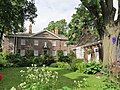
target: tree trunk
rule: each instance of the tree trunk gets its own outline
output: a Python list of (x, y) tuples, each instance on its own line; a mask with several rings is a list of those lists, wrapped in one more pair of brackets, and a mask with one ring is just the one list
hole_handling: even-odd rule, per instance
[[(103, 67), (106, 67), (104, 66), (109, 65), (113, 62), (117, 60), (117, 50), (118, 52), (117, 47), (117, 42), (118, 36), (120, 32), (120, 30), (118, 26), (111, 26), (113, 27), (107, 26), (106, 29), (107, 30), (109, 34), (108, 35), (104, 35), (103, 44)], [(114, 37), (114, 42), (113, 40)]]

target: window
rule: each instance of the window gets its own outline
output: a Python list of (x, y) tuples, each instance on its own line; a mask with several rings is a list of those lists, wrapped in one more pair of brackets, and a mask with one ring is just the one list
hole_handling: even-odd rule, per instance
[(52, 55), (55, 56), (56, 56), (56, 51), (54, 51), (56, 50), (52, 51)]
[(34, 50), (34, 56), (38, 56), (38, 50)]
[(38, 40), (34, 40), (34, 45), (38, 46)]
[(25, 56), (25, 50), (21, 50), (20, 53), (21, 56)]
[(66, 42), (64, 42), (64, 46), (67, 46)]
[(56, 46), (56, 41), (52, 41), (52, 46)]
[(67, 51), (65, 51), (63, 53), (65, 57), (67, 55)]
[(25, 39), (21, 39), (21, 45), (25, 45)]

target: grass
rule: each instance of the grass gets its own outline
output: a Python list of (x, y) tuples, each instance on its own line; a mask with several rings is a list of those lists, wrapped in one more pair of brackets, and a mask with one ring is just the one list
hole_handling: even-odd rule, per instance
[[(49, 67), (49, 70), (54, 70), (58, 72), (59, 74), (58, 82), (56, 83), (56, 87), (60, 89), (61, 88), (64, 86), (69, 86), (67, 87), (73, 88), (75, 86), (73, 82), (75, 81), (73, 80), (83, 80), (81, 79), (86, 78), (89, 85), (89, 87), (80, 89), (83, 90), (100, 90), (100, 87), (102, 83), (103, 78), (98, 79), (95, 75), (89, 75), (76, 72), (71, 72), (71, 71), (59, 68), (53, 68)], [(1, 82), (0, 80), (0, 90), (11, 90), (9, 89), (13, 86), (16, 87), (20, 84), (22, 79), (20, 75), (20, 70), (24, 70), (27, 68), (6, 68), (1, 71), (0, 72), (1, 73), (3, 74), (3, 78)]]

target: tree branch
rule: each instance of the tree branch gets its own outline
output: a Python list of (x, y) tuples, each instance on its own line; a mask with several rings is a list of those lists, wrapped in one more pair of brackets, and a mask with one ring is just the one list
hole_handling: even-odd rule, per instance
[(117, 23), (120, 23), (120, 0), (118, 0), (118, 14)]

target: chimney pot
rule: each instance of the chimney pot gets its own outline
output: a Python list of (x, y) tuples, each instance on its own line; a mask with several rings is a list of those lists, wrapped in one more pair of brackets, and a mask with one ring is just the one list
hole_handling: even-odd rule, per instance
[(30, 24), (29, 27), (29, 34), (32, 34), (32, 24)]
[(58, 37), (58, 27), (55, 27), (55, 33)]

